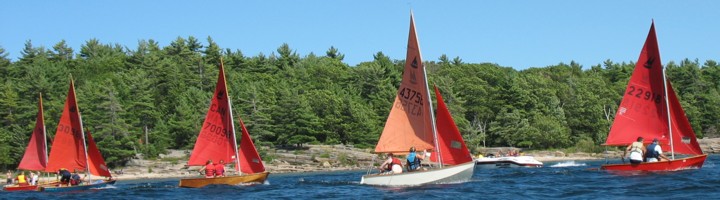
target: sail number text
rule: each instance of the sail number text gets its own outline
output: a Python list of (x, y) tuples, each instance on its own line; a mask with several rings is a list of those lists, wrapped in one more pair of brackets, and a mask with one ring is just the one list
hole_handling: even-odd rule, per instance
[(399, 109), (403, 110), (409, 114), (415, 116), (422, 116), (423, 112), (423, 94), (409, 88), (402, 88), (398, 94), (398, 98), (399, 102), (396, 103), (395, 107), (399, 108)]
[(206, 123), (203, 129), (205, 129), (202, 134), (207, 134), (203, 137), (210, 141), (219, 145), (225, 144), (229, 135), (231, 134), (227, 129), (209, 122), (206, 122)]
[(645, 90), (642, 89), (644, 88), (636, 88), (636, 87), (632, 85), (628, 87), (628, 91), (626, 94), (640, 99), (649, 101), (653, 101), (656, 103), (660, 103), (662, 99), (662, 95), (652, 92)]

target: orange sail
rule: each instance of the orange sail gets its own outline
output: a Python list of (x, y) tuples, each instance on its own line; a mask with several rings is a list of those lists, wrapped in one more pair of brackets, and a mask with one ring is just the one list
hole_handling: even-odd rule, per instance
[[(650, 143), (654, 138), (658, 139), (664, 150), (672, 150), (669, 146), (670, 141), (670, 130), (668, 126), (668, 104), (671, 110), (670, 116), (675, 150), (680, 153), (695, 154), (702, 154), (692, 129), (682, 109), (669, 81), (665, 87), (663, 67), (661, 61), (655, 29), (653, 22), (637, 63), (625, 91), (605, 144), (617, 146), (627, 145), (635, 141), (639, 137), (645, 138), (645, 143)], [(666, 102), (665, 93), (666, 86), (668, 97)]]
[(375, 149), (375, 152), (408, 152), (410, 147), (414, 147), (417, 149), (433, 149), (433, 136), (431, 115), (431, 111), (429, 103), (428, 88), (425, 75), (425, 70), (422, 61), (417, 36), (415, 30), (414, 20), (411, 14), (410, 27), (406, 60), (402, 80), (381, 136)]
[[(469, 162), (473, 160), (473, 159), (456, 125), (437, 87), (434, 87), (437, 100), (436, 129), (438, 133), (438, 145), (442, 159), (442, 163), (448, 165), (455, 165)], [(437, 154), (431, 154), (431, 161), (437, 162)]]
[(111, 177), (112, 176), (97, 146), (92, 137), (90, 132), (88, 130), (87, 134), (88, 152), (87, 151), (89, 164), (90, 173), (97, 176)]
[(31, 135), (30, 141), (27, 146), (23, 157), (17, 169), (39, 171), (45, 170), (47, 163), (47, 154), (46, 135), (46, 131), (44, 122), (44, 118), (42, 102), (42, 95), (40, 95), (39, 100), (37, 118), (35, 127)]
[(73, 81), (71, 80), (69, 89), (63, 112), (58, 125), (52, 145), (47, 165), (46, 172), (57, 172), (58, 169), (65, 168), (71, 171), (76, 170), (85, 170), (87, 164), (82, 124), (79, 108), (77, 105)]
[(223, 65), (221, 63), (215, 92), (211, 101), (210, 107), (207, 113), (202, 127), (187, 165), (196, 166), (204, 165), (208, 160), (212, 160), (216, 164), (221, 160), (226, 161), (234, 161), (236, 156), (235, 130), (232, 120), (229, 97), (227, 91)]
[[(242, 119), (239, 119), (242, 131), (240, 147), (239, 153), (240, 171), (244, 173), (257, 173), (264, 172), (265, 170), (264, 166), (261, 159), (251, 138), (246, 128)], [(235, 169), (238, 169), (237, 165)]]

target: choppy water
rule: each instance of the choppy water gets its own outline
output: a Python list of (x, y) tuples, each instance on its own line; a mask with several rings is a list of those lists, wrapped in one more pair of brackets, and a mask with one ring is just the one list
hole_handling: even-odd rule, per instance
[(177, 188), (178, 179), (119, 181), (114, 187), (106, 189), (68, 193), (14, 192), (0, 192), (0, 199), (185, 199), (363, 199), (493, 199), (552, 199), (556, 198), (575, 199), (621, 199), (658, 197), (664, 199), (678, 198), (683, 199), (720, 199), (720, 155), (710, 155), (701, 170), (690, 170), (675, 172), (626, 174), (620, 175), (596, 169), (606, 161), (546, 162), (544, 168), (501, 168), (495, 169), (477, 168), (471, 181), (463, 183), (446, 185), (432, 185), (408, 188), (388, 188), (360, 185), (359, 180), (365, 171), (354, 171), (315, 173), (271, 174), (266, 184), (239, 186), (212, 186), (200, 189)]

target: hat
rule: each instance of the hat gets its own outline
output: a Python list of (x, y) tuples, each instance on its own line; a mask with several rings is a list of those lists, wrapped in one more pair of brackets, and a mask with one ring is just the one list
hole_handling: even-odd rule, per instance
[(657, 137), (656, 139), (655, 137), (653, 140), (653, 143), (657, 143), (658, 141)]

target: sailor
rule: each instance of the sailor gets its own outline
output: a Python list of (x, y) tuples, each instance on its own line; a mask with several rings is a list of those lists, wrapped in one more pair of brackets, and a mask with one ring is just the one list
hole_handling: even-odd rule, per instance
[(220, 164), (215, 164), (215, 177), (224, 177), (225, 169), (225, 165), (224, 160), (220, 160), (219, 163)]
[(645, 153), (646, 148), (645, 150), (643, 143), (643, 139), (642, 137), (638, 137), (636, 142), (634, 142), (628, 146), (624, 152), (623, 157), (624, 158), (630, 151), (629, 158), (631, 163), (634, 164), (638, 164), (642, 162), (643, 161), (643, 157)]
[(645, 154), (647, 162), (656, 162), (664, 160), (669, 160), (666, 156), (662, 154), (662, 149), (657, 138), (653, 138), (653, 143), (647, 146), (646, 154)]
[(65, 168), (60, 168), (58, 171), (58, 175), (62, 176), (61, 177), (60, 181), (62, 186), (62, 184), (67, 184), (69, 187), (70, 183), (71, 173)]
[(28, 185), (27, 176), (26, 178), (25, 172), (21, 172), (23, 173), (19, 173), (17, 177), (16, 176), (17, 184), (21, 186), (25, 186)]
[(215, 172), (215, 167), (211, 159), (206, 162), (206, 165), (202, 167), (199, 171), (202, 172), (204, 171), (205, 175), (205, 178), (214, 178)]
[(400, 159), (394, 157), (392, 153), (387, 153), (387, 158), (384, 163), (380, 166), (381, 173), (386, 173), (397, 174), (402, 173), (402, 169), (403, 167), (401, 162)]
[(407, 156), (407, 168), (408, 172), (413, 171), (415, 171), (421, 169), (421, 161), (425, 159), (425, 153), (427, 152), (424, 152), (420, 154), (416, 154), (416, 150), (415, 147), (411, 147), (409, 150), (409, 154)]

